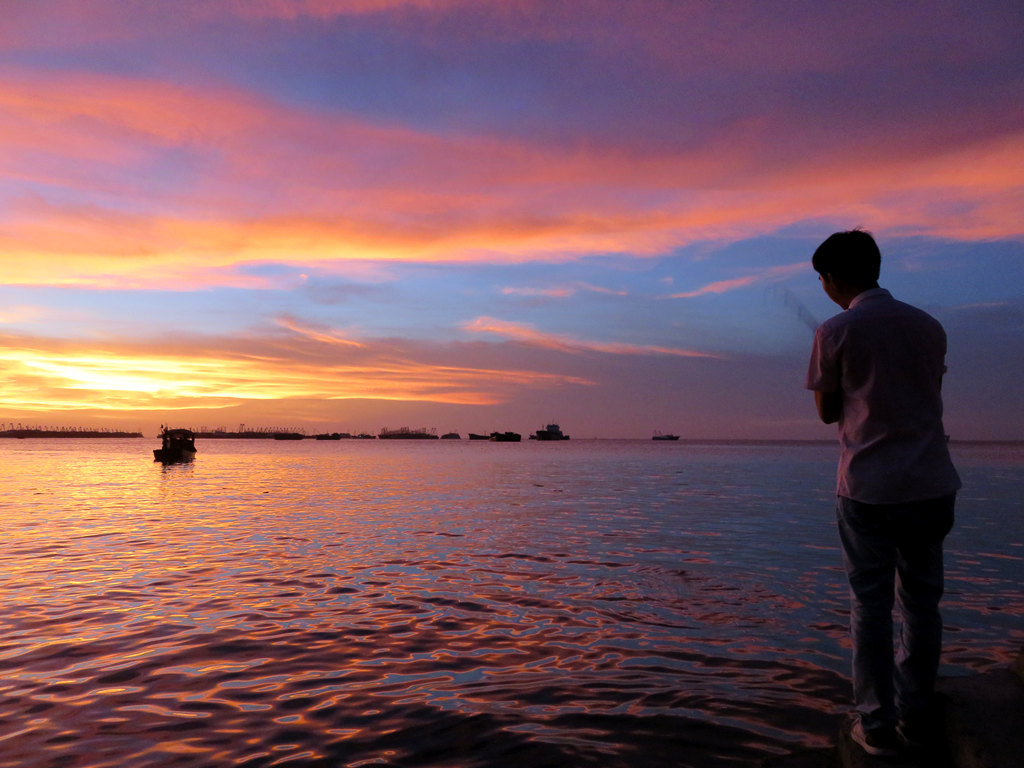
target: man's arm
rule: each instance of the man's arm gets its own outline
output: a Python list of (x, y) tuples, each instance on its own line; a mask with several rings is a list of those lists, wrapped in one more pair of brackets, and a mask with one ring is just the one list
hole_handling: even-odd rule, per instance
[(816, 407), (820, 418), (823, 423), (828, 424), (834, 423), (838, 421), (841, 415), (842, 409), (842, 392), (829, 392), (815, 391), (814, 394)]

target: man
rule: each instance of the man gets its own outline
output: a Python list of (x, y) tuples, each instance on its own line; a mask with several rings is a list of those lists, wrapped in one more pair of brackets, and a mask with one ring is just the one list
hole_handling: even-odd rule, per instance
[[(953, 523), (955, 493), (961, 484), (950, 458), (942, 422), (941, 380), (945, 370), (946, 337), (942, 326), (925, 312), (896, 300), (878, 285), (881, 255), (870, 232), (856, 230), (832, 234), (814, 252), (812, 264), (827, 295), (844, 310), (817, 328), (805, 387), (813, 391), (819, 415), (824, 424), (838, 423), (840, 450), (837, 489), (837, 521), (850, 588), (855, 717), (850, 736), (871, 755), (891, 756), (908, 746), (921, 746), (929, 738), (929, 713), (940, 656), (942, 624), (938, 606), (943, 590), (942, 542)], [(894, 655), (892, 611), (895, 599), (902, 623), (901, 637)]]

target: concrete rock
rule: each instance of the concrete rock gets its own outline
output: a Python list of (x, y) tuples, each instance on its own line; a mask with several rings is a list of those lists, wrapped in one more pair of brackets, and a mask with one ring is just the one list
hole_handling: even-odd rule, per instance
[(764, 761), (765, 768), (912, 768), (1013, 768), (1024, 765), (1024, 646), (1011, 666), (969, 676), (941, 679), (937, 685), (942, 707), (940, 722), (941, 736), (931, 748), (895, 759), (873, 757), (865, 753), (850, 737), (848, 724), (839, 733), (835, 749), (810, 751)]
[(1024, 764), (1024, 686), (1012, 669), (999, 669), (969, 677), (951, 678), (940, 681), (939, 689), (945, 701), (946, 731), (954, 763), (959, 768), (1005, 768)]

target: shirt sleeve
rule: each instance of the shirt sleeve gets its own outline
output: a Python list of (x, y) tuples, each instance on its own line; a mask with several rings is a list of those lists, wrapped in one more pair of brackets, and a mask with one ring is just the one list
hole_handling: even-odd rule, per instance
[(819, 327), (815, 333), (805, 386), (808, 390), (824, 392), (835, 392), (840, 391), (840, 368), (835, 348), (830, 342), (830, 336), (824, 332), (823, 327)]

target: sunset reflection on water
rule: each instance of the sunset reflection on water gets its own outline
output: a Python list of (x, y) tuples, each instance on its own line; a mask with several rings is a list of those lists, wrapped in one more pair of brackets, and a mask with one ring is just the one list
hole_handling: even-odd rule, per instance
[[(830, 446), (693, 446), (595, 440), (558, 445), (336, 443), (202, 440), (195, 463), (164, 466), (152, 462), (146, 440), (63, 440), (0, 444), (4, 469), (0, 505), (5, 599), (0, 621), (0, 766), (313, 765), (601, 765), (756, 765), (765, 755), (829, 742), (846, 705), (846, 595), (829, 511), (834, 455)], [(987, 541), (989, 529), (976, 514), (963, 533), (982, 537), (982, 552), (951, 556), (950, 654), (964, 670), (1000, 661), (1013, 626), (990, 622), (993, 592), (1019, 612), (1020, 598), (1012, 573), (1021, 540)], [(1006, 490), (1006, 481), (983, 460), (966, 473), (985, 471), (985, 502)], [(989, 596), (973, 594), (980, 563)]]

